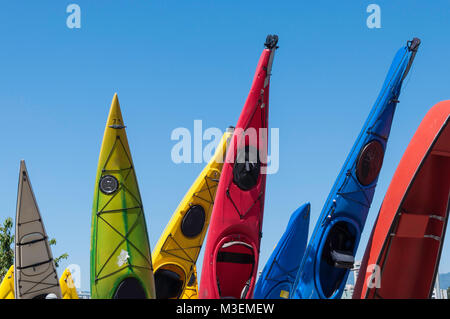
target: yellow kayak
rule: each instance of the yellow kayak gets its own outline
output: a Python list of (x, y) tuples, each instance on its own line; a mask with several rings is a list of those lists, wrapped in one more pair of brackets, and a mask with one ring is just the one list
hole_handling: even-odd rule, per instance
[(194, 269), (193, 274), (190, 279), (186, 284), (186, 287), (180, 299), (198, 299), (198, 286), (197, 273), (196, 266), (194, 266)]
[(157, 299), (177, 299), (182, 296), (189, 281), (193, 282), (197, 280), (196, 276), (195, 267), (208, 227), (218, 184), (228, 143), (232, 135), (232, 129), (228, 129), (222, 138), (213, 157), (197, 178), (175, 211), (165, 230), (159, 240), (152, 254), (156, 293)]
[(63, 273), (59, 281), (61, 289), (63, 299), (79, 299), (74, 282), (73, 281), (71, 273), (67, 268)]
[(2, 281), (0, 285), (0, 299), (15, 299), (14, 290), (14, 266), (12, 265), (9, 269)]
[(91, 238), (91, 298), (96, 299), (137, 299), (154, 298), (155, 292), (150, 247), (146, 223), (134, 165), (132, 159), (117, 95), (113, 98), (106, 126), (99, 158), (93, 204)]

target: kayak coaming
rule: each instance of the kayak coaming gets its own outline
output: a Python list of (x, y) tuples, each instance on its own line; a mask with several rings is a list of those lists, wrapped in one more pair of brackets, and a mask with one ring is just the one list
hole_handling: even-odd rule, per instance
[(255, 287), (254, 299), (288, 299), (293, 285), (304, 253), (306, 249), (310, 217), (310, 204), (306, 203), (298, 208), (291, 216), (286, 229), (268, 260), (261, 274)]
[[(430, 298), (433, 291), (434, 281), (436, 277), (446, 229), (450, 212), (450, 182), (441, 176), (449, 176), (450, 172), (450, 101), (442, 101), (429, 110), (419, 126), (403, 155), (391, 181), (382, 204), (367, 245), (353, 295), (353, 299), (366, 298)], [(440, 181), (448, 184), (439, 186), (440, 194), (428, 185), (435, 185)], [(425, 234), (429, 229), (441, 232), (440, 236)], [(422, 186), (426, 178), (427, 189), (417, 193), (417, 187)], [(447, 161), (446, 166), (442, 167), (443, 163), (436, 163), (436, 156)], [(405, 205), (411, 206), (413, 200), (415, 211), (405, 210)], [(389, 283), (395, 279), (396, 286), (392, 287)], [(437, 166), (445, 171), (436, 171)], [(431, 220), (438, 220), (433, 226)], [(439, 151), (434, 150), (439, 146)], [(414, 289), (410, 286), (413, 282)]]
[[(290, 298), (311, 299), (336, 299), (341, 297), (348, 275), (361, 235), (373, 197), (380, 170), (382, 165), (390, 130), (402, 83), (410, 68), (420, 43), (419, 39), (415, 38), (398, 51), (390, 68), (382, 89), (362, 129), (335, 182), (322, 210), (304, 256)], [(329, 264), (335, 253), (341, 250), (345, 252), (340, 262), (335, 260), (333, 265)], [(336, 242), (340, 249), (332, 249)], [(364, 168), (367, 172), (364, 177)]]
[[(117, 95), (115, 94), (112, 101), (106, 125), (99, 158), (93, 201), (91, 239), (91, 295), (93, 299), (132, 298), (155, 298), (155, 293), (151, 255), (146, 222), (142, 202), (123, 120)], [(137, 295), (123, 296), (122, 292), (128, 291)], [(104, 183), (104, 191), (100, 190), (100, 182)], [(108, 187), (112, 187), (113, 192), (108, 194)], [(101, 242), (101, 249), (97, 248)]]
[[(153, 251), (152, 257), (155, 277), (155, 280), (159, 280), (159, 270), (168, 270), (172, 272), (176, 272), (182, 282), (179, 290), (176, 295), (168, 298), (179, 298), (183, 295), (186, 288), (186, 283), (190, 280), (191, 276), (197, 276), (195, 266), (206, 235), (214, 203), (216, 193), (227, 149), (229, 143), (233, 132), (233, 128), (229, 128), (224, 134), (220, 141), (212, 158), (199, 175), (184, 197), (175, 211)], [(204, 213), (204, 220), (201, 229), (198, 233), (189, 235), (183, 233), (182, 225), (185, 218), (190, 209), (199, 206), (202, 208)], [(156, 285), (157, 298), (164, 298), (169, 296), (158, 296), (158, 285)]]
[(62, 299), (79, 299), (75, 285), (73, 281), (72, 275), (69, 269), (65, 269), (59, 281), (61, 289), (62, 297)]
[(49, 295), (53, 294), (56, 298), (61, 298), (61, 291), (59, 286), (58, 277), (55, 264), (45, 228), (43, 222), (31, 184), (25, 161), (21, 159), (20, 166), (17, 201), (15, 233), (14, 275), (15, 299), (42, 299)]
[(0, 285), (0, 299), (15, 299), (14, 284), (14, 265), (11, 265), (4, 277)]
[[(268, 109), (270, 76), (278, 36), (268, 36), (266, 41), (265, 48), (260, 58), (250, 91), (236, 126), (226, 158), (217, 192), (207, 239), (200, 283), (199, 298), (204, 299), (231, 298), (252, 298), (257, 272), (264, 206), (266, 175), (259, 173), (266, 168), (266, 162), (250, 162), (250, 151), (256, 149), (265, 160), (267, 156), (267, 141), (259, 138), (259, 148), (255, 141), (246, 141), (244, 131), (251, 128), (256, 130), (268, 128)], [(216, 259), (227, 254), (231, 256), (241, 255), (247, 258), (248, 265), (253, 265), (249, 279), (250, 283), (237, 283), (237, 278), (229, 278), (225, 279), (228, 285), (234, 289), (242, 289), (241, 295), (222, 295), (223, 289), (219, 292), (220, 279), (224, 273), (217, 275), (218, 264)], [(251, 255), (225, 251), (239, 249), (251, 249)], [(245, 166), (239, 166), (240, 162), (235, 160), (243, 152), (245, 159)], [(246, 174), (239, 175), (242, 168), (247, 169)], [(225, 244), (234, 246), (221, 247)], [(256, 181), (254, 174), (258, 174)], [(236, 287), (241, 284), (245, 285)]]

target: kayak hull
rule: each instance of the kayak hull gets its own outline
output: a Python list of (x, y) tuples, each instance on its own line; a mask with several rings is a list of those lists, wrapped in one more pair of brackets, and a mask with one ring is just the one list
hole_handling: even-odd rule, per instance
[(310, 204), (308, 203), (298, 208), (292, 215), (284, 233), (267, 262), (260, 276), (255, 288), (254, 299), (288, 299), (294, 283), (296, 275), (306, 248), (307, 243), (310, 215)]
[(118, 99), (116, 94), (113, 99), (107, 121), (99, 159), (94, 194), (92, 217), (91, 242), (91, 298), (96, 299), (128, 299), (155, 298), (155, 293), (153, 272), (149, 242), (144, 212), (136, 175)]
[(437, 104), (427, 113), (408, 146), (398, 166), (387, 191), (371, 234), (360, 269), (353, 296), (354, 299), (366, 298), (400, 299), (429, 298), (432, 293), (438, 267), (449, 214), (450, 174), (450, 101), (445, 101)]
[(342, 295), (349, 272), (353, 265), (356, 252), (372, 201), (381, 169), (393, 119), (402, 83), (410, 68), (421, 40), (415, 39), (398, 51), (389, 70), (381, 91), (353, 147), (344, 164), (328, 197), (317, 222), (298, 272), (291, 298), (298, 299), (340, 299)]
[(216, 299), (225, 298), (247, 299), (252, 297), (257, 274), (264, 207), (266, 177), (267, 141), (269, 89), (270, 75), (278, 38), (274, 36), (269, 36), (259, 61), (251, 89), (236, 126), (226, 158), (217, 192), (206, 243), (199, 292), (199, 299)]
[[(206, 235), (214, 203), (216, 193), (228, 144), (232, 134), (232, 130), (228, 130), (221, 139), (212, 158), (194, 182), (173, 214), (171, 219), (153, 251), (153, 261), (157, 299), (176, 299), (182, 297), (189, 281), (194, 281), (196, 287), (197, 282), (195, 266)], [(191, 286), (189, 297), (194, 293)], [(195, 288), (195, 296), (198, 290)]]

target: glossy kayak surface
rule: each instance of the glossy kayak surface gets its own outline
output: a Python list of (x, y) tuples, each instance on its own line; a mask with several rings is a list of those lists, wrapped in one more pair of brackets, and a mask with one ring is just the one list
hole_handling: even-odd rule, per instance
[(62, 297), (62, 299), (79, 299), (76, 289), (71, 273), (67, 268), (63, 273), (59, 281), (61, 289)]
[(213, 156), (192, 185), (177, 208), (153, 251), (153, 261), (156, 295), (158, 299), (178, 298), (182, 296), (188, 282), (196, 280), (195, 266), (207, 231), (218, 185), (225, 157), (227, 147), (232, 135), (233, 129), (229, 129), (223, 136), (219, 143)]
[(254, 299), (288, 299), (300, 265), (307, 244), (310, 216), (310, 204), (308, 203), (298, 208), (292, 215), (284, 233), (273, 252), (269, 258), (259, 278), (255, 288)]
[(193, 274), (190, 279), (187, 283), (183, 293), (181, 297), (181, 299), (198, 299), (198, 283), (197, 270), (195, 265), (194, 268)]
[(341, 298), (349, 272), (353, 265), (356, 252), (374, 194), (378, 178), (382, 165), (393, 118), (401, 88), (402, 83), (410, 68), (421, 40), (415, 38), (397, 52), (389, 71), (380, 94), (339, 174), (320, 215), (299, 269), (292, 298), (309, 299), (337, 299)]
[(449, 215), (450, 185), (450, 101), (444, 101), (437, 104), (427, 113), (408, 146), (398, 166), (387, 191), (365, 253), (354, 292), (353, 298), (411, 299), (416, 298), (430, 298), (433, 290)]
[(14, 290), (14, 265), (12, 265), (7, 272), (2, 281), (0, 285), (0, 299), (15, 299)]
[(49, 294), (54, 298), (61, 298), (61, 292), (55, 265), (43, 222), (31, 185), (30, 179), (26, 167), (25, 162), (22, 160), (20, 164), (19, 183), (18, 190), (15, 233), (15, 261), (14, 265), (15, 293), (15, 299), (45, 299)]
[[(217, 192), (206, 243), (199, 292), (199, 299), (238, 298), (252, 298), (257, 273), (264, 206), (266, 176), (267, 140), (269, 88), (271, 70), (278, 37), (274, 36), (269, 36), (266, 41), (265, 48), (260, 58), (251, 89), (236, 126), (226, 158)], [(258, 138), (258, 133), (262, 134), (263, 138)]]
[(95, 299), (154, 298), (155, 294), (150, 247), (141, 197), (125, 130), (125, 126), (116, 93), (113, 99), (107, 121), (100, 153), (95, 186), (92, 216), (91, 247), (91, 274), (90, 278), (91, 290), (91, 297)]

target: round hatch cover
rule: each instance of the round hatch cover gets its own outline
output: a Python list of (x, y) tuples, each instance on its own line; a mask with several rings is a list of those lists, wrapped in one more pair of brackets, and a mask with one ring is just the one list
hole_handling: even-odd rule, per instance
[(245, 147), (239, 150), (234, 164), (233, 171), (233, 180), (236, 185), (241, 189), (246, 191), (251, 189), (256, 186), (260, 173), (260, 167), (261, 165), (258, 152), (258, 149), (252, 146), (246, 145)]
[(181, 230), (184, 236), (191, 238), (195, 237), (201, 233), (203, 229), (205, 221), (205, 212), (202, 206), (198, 205), (192, 205), (189, 209), (184, 216), (181, 225)]
[(377, 178), (382, 166), (383, 161), (384, 151), (383, 147), (380, 142), (376, 140), (372, 140), (372, 141), (366, 144), (362, 150), (358, 158), (356, 169), (356, 175), (360, 183), (364, 186), (371, 184)]
[(106, 175), (101, 178), (99, 183), (99, 187), (102, 193), (109, 195), (113, 193), (117, 190), (119, 185), (118, 181), (114, 176), (110, 175)]

